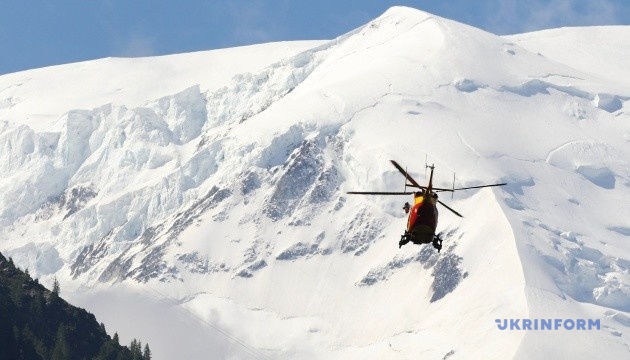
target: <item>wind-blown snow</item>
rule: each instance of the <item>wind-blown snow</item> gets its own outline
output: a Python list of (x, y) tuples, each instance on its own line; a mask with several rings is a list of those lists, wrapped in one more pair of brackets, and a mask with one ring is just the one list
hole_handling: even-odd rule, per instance
[(50, 123), (70, 110), (77, 109), (92, 109), (108, 103), (130, 107), (142, 106), (148, 101), (170, 95), (197, 84), (204, 90), (215, 90), (225, 85), (236, 75), (260, 71), (271, 64), (321, 43), (323, 41), (302, 41), (298, 42), (282, 42), (166, 56), (141, 58), (109, 58), (19, 72), (0, 76), (0, 119), (27, 125), (32, 128), (44, 131), (50, 129)]
[[(601, 55), (576, 60), (571, 47), (555, 48), (559, 40), (545, 32), (501, 37), (417, 10), (397, 6), (370, 23), (329, 42), (270, 44), (198, 54), (131, 60), (109, 59), (0, 76), (0, 249), (45, 283), (56, 275), (68, 296), (105, 319), (108, 328), (149, 342), (156, 358), (177, 358), (185, 347), (189, 358), (208, 358), (208, 346), (191, 350), (180, 334), (207, 331), (218, 356), (332, 359), (598, 357), (623, 358), (629, 353), (630, 255), (628, 251), (630, 187), (630, 84), (621, 80), (629, 54), (626, 27), (589, 28), (593, 41), (580, 43), (579, 50)], [(421, 182), (425, 156), (436, 165), (435, 186), (449, 187), (455, 170), (458, 187), (505, 181), (506, 187), (462, 192), (442, 199), (465, 216), (459, 219), (442, 207), (438, 229), (445, 232), (444, 251), (439, 255), (430, 247), (396, 246), (406, 220), (401, 208), (406, 198), (346, 196), (348, 190), (404, 190), (404, 178), (388, 163), (391, 158), (400, 162)], [(601, 319), (601, 331), (499, 331), (494, 319), (581, 318)], [(81, 95), (73, 87), (80, 73), (93, 74), (94, 89)], [(135, 320), (112, 315), (121, 304), (137, 304), (141, 298), (150, 302), (145, 309), (128, 308)], [(157, 79), (165, 62), (178, 69), (169, 79)], [(556, 30), (568, 40), (583, 33), (583, 28)], [(138, 84), (104, 81), (114, 74), (118, 79), (137, 76)], [(616, 38), (615, 47), (602, 49), (602, 38)], [(42, 98), (45, 92), (55, 92), (55, 107)], [(136, 61), (148, 75), (130, 73)], [(163, 319), (187, 319), (168, 328)], [(68, 93), (70, 109), (57, 104)], [(52, 116), (36, 117), (39, 108)]]
[(624, 61), (619, 61), (627, 56), (630, 46), (627, 40), (630, 35), (630, 28), (626, 26), (591, 26), (587, 27), (561, 28), (509, 36), (505, 37), (511, 40), (528, 50), (586, 73), (601, 78), (610, 83), (616, 83), (622, 86), (627, 86), (627, 80), (630, 76), (630, 70)]

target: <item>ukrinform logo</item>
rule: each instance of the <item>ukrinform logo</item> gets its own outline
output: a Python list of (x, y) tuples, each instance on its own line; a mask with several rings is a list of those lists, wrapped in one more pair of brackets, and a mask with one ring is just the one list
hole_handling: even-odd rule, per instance
[(499, 330), (600, 330), (600, 319), (494, 319), (497, 325)]

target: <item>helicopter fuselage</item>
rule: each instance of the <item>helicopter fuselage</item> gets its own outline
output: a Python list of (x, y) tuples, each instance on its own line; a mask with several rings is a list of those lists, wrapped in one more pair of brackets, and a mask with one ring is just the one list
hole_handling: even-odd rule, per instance
[(416, 192), (414, 195), (414, 205), (409, 212), (407, 224), (407, 231), (410, 236), (410, 241), (416, 244), (428, 243), (432, 242), (434, 238), (438, 220), (437, 199), (437, 195), (434, 193), (422, 192)]

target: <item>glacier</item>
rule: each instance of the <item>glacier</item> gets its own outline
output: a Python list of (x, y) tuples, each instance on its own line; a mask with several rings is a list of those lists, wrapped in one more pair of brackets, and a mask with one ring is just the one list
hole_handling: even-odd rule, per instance
[[(403, 358), (624, 358), (630, 351), (630, 207), (630, 86), (626, 61), (630, 53), (630, 26), (565, 28), (502, 37), (412, 8), (395, 7), (367, 24), (333, 40), (278, 43), (152, 58), (99, 60), (0, 75), (0, 251), (46, 284), (58, 278), (66, 297), (93, 312), (124, 339), (135, 334), (150, 343), (155, 359), (202, 358), (398, 359)], [(458, 187), (498, 181), (507, 182), (507, 187), (464, 191), (445, 201), (465, 216), (461, 220), (442, 210), (438, 228), (446, 234), (441, 255), (429, 247), (396, 246), (406, 220), (401, 207), (406, 198), (351, 196), (347, 190), (402, 190), (405, 180), (388, 162), (394, 158), (422, 183), (425, 159), (436, 165), (435, 186), (450, 187), (455, 172)], [(601, 319), (601, 331), (500, 331), (494, 319), (538, 319)]]

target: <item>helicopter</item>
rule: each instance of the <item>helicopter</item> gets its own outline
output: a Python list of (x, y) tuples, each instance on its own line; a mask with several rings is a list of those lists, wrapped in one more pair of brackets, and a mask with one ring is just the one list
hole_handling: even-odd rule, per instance
[[(430, 174), (428, 186), (421, 186), (411, 177), (407, 171), (394, 160), (390, 160), (394, 167), (405, 176), (405, 191), (400, 192), (351, 191), (346, 194), (373, 195), (413, 195), (414, 199), (414, 204), (412, 207), (407, 201), (403, 207), (403, 209), (408, 216), (407, 225), (406, 229), (399, 242), (399, 248), (410, 242), (417, 244), (425, 244), (432, 243), (439, 253), (442, 247), (442, 243), (443, 239), (436, 232), (438, 217), (437, 203), (438, 203), (459, 217), (463, 217), (462, 215), (438, 199), (437, 192), (455, 192), (455, 191), (508, 185), (505, 183), (501, 183), (458, 188), (454, 187), (450, 189), (433, 187), (432, 179), (435, 166), (431, 165), (425, 164), (425, 168), (430, 169)], [(407, 191), (407, 187), (417, 188), (417, 191)]]

